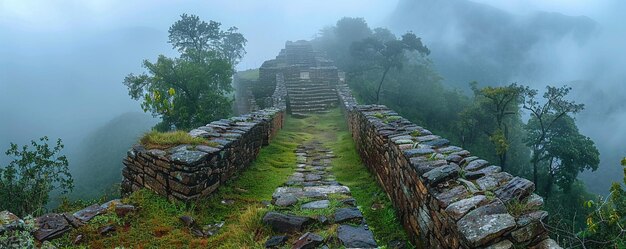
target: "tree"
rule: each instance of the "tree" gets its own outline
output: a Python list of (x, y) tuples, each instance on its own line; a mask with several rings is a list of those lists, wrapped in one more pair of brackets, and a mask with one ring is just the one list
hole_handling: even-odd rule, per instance
[(192, 50), (199, 51), (210, 51), (214, 52), (216, 57), (228, 60), (232, 66), (236, 65), (238, 61), (242, 58), (245, 53), (244, 47), (247, 41), (242, 34), (235, 32), (239, 29), (235, 27), (231, 27), (224, 31), (220, 29), (221, 23), (210, 20), (209, 24), (200, 20), (199, 16), (183, 14), (180, 20), (176, 21), (169, 29), (169, 43), (183, 55), (192, 55)]
[[(368, 63), (383, 70), (383, 72), (377, 89), (375, 102), (379, 103), (380, 90), (385, 79), (390, 69), (394, 68), (401, 69), (405, 60), (405, 52), (410, 52), (417, 51), (420, 55), (425, 56), (429, 54), (430, 50), (422, 44), (421, 39), (411, 32), (408, 32), (401, 37), (401, 39), (380, 40), (373, 37), (368, 37), (361, 41), (353, 43), (351, 49), (351, 53), (355, 58)], [(377, 37), (385, 37), (389, 38), (388, 34), (383, 36), (382, 31), (378, 30), (377, 33), (378, 33)]]
[[(587, 170), (597, 170), (599, 163), (599, 152), (594, 143), (591, 139), (580, 134), (573, 118), (567, 115), (565, 115), (555, 121), (553, 125), (547, 131), (546, 135), (545, 153), (548, 177), (545, 188), (545, 196), (549, 196), (552, 190), (553, 184), (557, 184), (565, 193), (569, 192), (573, 183), (577, 180), (578, 173)], [(535, 132), (540, 130), (539, 120), (533, 117), (529, 120), (528, 129), (534, 131), (529, 135), (536, 136), (540, 133)]]
[(566, 86), (558, 87), (547, 86), (547, 90), (543, 95), (545, 101), (542, 105), (537, 99), (538, 90), (525, 88), (523, 96), (523, 104), (522, 108), (530, 111), (531, 121), (537, 123), (537, 125), (531, 125), (527, 126), (528, 135), (525, 142), (532, 150), (531, 162), (533, 166), (533, 181), (537, 186), (538, 174), (538, 167), (540, 163), (550, 158), (550, 156), (547, 152), (551, 141), (549, 136), (552, 128), (560, 119), (569, 114), (576, 114), (584, 109), (584, 104), (577, 104), (573, 101), (564, 100), (571, 88)]
[(49, 193), (54, 190), (59, 190), (63, 193), (73, 190), (73, 180), (68, 167), (68, 161), (66, 156), (59, 154), (64, 146), (59, 138), (52, 149), (48, 144), (48, 137), (39, 138), (39, 142), (31, 141), (32, 149), (27, 145), (20, 147), (12, 142), (5, 154), (14, 158), (6, 167), (0, 167), (0, 210), (9, 210), (19, 216), (23, 216), (29, 214), (42, 214), (44, 206), (49, 202)]
[(483, 88), (478, 88), (476, 81), (469, 84), (474, 93), (475, 109), (474, 113), (476, 121), (475, 123), (480, 125), (482, 129), (486, 134), (491, 142), (494, 146), (502, 168), (505, 169), (507, 164), (507, 155), (510, 145), (510, 130), (511, 122), (516, 121), (512, 119), (519, 116), (519, 105), (521, 100), (520, 96), (525, 92), (525, 88), (514, 83), (507, 86), (499, 87), (488, 86)]
[(209, 23), (202, 21), (196, 16), (183, 14), (180, 20), (174, 23), (169, 30), (169, 43), (182, 54), (177, 58), (170, 58), (160, 55), (155, 63), (144, 60), (143, 65), (149, 72), (138, 75), (130, 74), (124, 79), (124, 84), (128, 87), (130, 96), (135, 100), (143, 99), (141, 106), (144, 110), (162, 118), (162, 122), (157, 126), (157, 130), (168, 130), (173, 125), (179, 129), (190, 129), (227, 116), (230, 112), (231, 98), (227, 95), (233, 91), (231, 84), (235, 64), (245, 53), (244, 46), (247, 40), (240, 34), (235, 32), (236, 28), (232, 27), (224, 31), (220, 29), (221, 24), (213, 21)]

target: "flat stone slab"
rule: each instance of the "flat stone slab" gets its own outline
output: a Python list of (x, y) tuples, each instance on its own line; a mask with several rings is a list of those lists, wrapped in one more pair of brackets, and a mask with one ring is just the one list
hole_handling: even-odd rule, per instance
[(348, 187), (344, 186), (313, 186), (311, 187), (304, 187), (304, 191), (309, 192), (317, 192), (325, 194), (343, 194), (350, 193), (350, 189)]
[(342, 244), (347, 248), (377, 248), (377, 244), (374, 238), (372, 231), (367, 228), (363, 226), (355, 227), (348, 225), (340, 225), (337, 231), (338, 237)]
[(321, 176), (317, 174), (306, 174), (304, 178), (304, 180), (309, 182), (312, 181), (318, 181), (322, 180), (322, 176)]
[(474, 247), (479, 247), (492, 240), (501, 236), (501, 235), (515, 227), (516, 223), (514, 217), (509, 214), (499, 214), (481, 215), (478, 213), (471, 212), (456, 223), (459, 230), (464, 236), (469, 244)]
[(350, 207), (352, 208), (343, 208), (337, 209), (334, 215), (334, 221), (338, 223), (355, 219), (361, 219), (364, 217), (363, 216), (359, 209), (355, 207)]
[(478, 195), (455, 202), (448, 206), (445, 210), (453, 219), (458, 220), (462, 218), (465, 214), (483, 203), (487, 202), (487, 198), (482, 195)]
[(315, 201), (307, 203), (301, 206), (302, 209), (324, 209), (329, 207), (330, 201), (328, 200), (318, 200), (320, 201)]
[(278, 248), (278, 247), (283, 245), (288, 239), (288, 237), (286, 236), (273, 236), (267, 240), (265, 244), (265, 248)]
[(533, 193), (535, 189), (535, 185), (530, 181), (526, 179), (518, 177), (514, 177), (513, 179), (509, 181), (506, 185), (502, 186), (494, 191), (494, 194), (504, 202), (507, 202), (513, 200), (521, 200), (527, 197)]
[(425, 173), (423, 176), (427, 183), (431, 185), (434, 185), (448, 179), (454, 178), (454, 177), (458, 176), (460, 169), (459, 165), (454, 164), (450, 164), (448, 165), (447, 165), (435, 168)]
[(292, 248), (293, 249), (313, 249), (320, 245), (324, 242), (324, 238), (322, 236), (312, 233), (308, 232), (303, 235), (295, 242)]
[(91, 220), (94, 217), (101, 214), (105, 213), (107, 211), (103, 207), (97, 204), (88, 207), (73, 214), (75, 217), (83, 222), (87, 222)]
[(284, 233), (301, 231), (306, 225), (312, 221), (310, 218), (306, 217), (290, 215), (283, 214), (275, 212), (268, 212), (263, 218), (263, 223), (271, 227), (273, 231), (280, 232), (284, 232)]
[(61, 237), (64, 233), (69, 231), (72, 227), (68, 222), (63, 215), (59, 214), (48, 214), (43, 216), (36, 219), (36, 223), (38, 228), (33, 234), (35, 238), (39, 241), (46, 241)]

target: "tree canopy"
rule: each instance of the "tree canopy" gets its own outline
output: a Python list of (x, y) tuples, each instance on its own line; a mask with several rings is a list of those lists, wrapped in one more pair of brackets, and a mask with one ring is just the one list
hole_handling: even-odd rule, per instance
[(205, 22), (200, 20), (198, 16), (183, 14), (180, 19), (169, 28), (169, 43), (181, 53), (180, 57), (172, 59), (161, 54), (155, 63), (144, 59), (143, 65), (148, 71), (139, 75), (130, 74), (124, 79), (124, 83), (128, 88), (130, 96), (134, 99), (143, 101), (141, 105), (144, 110), (162, 118), (162, 122), (156, 127), (160, 130), (168, 130), (172, 125), (179, 129), (190, 129), (227, 116), (231, 111), (230, 107), (232, 99), (227, 95), (233, 91), (231, 83), (235, 65), (245, 53), (244, 47), (247, 40), (238, 32), (236, 27), (220, 30), (221, 24), (215, 21)]

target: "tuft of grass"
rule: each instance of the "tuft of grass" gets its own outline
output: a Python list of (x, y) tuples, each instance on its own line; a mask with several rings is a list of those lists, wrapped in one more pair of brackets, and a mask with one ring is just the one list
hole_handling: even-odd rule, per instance
[(186, 132), (182, 131), (164, 132), (159, 132), (154, 130), (145, 134), (140, 140), (141, 144), (148, 149), (163, 149), (172, 147), (183, 144), (196, 145), (206, 145), (215, 147), (219, 145), (204, 138), (197, 137), (193, 137)]
[(539, 210), (539, 208), (537, 207), (529, 206), (526, 201), (522, 201), (515, 199), (510, 201), (506, 204), (507, 209), (512, 216), (517, 217), (518, 217), (524, 214), (531, 213), (531, 212)]
[(415, 130), (411, 132), (410, 135), (414, 137), (416, 137), (421, 136), (421, 132), (419, 130)]

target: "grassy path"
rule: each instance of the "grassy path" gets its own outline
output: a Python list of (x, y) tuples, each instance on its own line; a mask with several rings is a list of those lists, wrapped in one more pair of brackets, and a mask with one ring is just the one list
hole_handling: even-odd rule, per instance
[[(273, 191), (284, 183), (296, 168), (296, 157), (294, 153), (298, 145), (309, 141), (318, 141), (325, 147), (332, 149), (337, 157), (332, 160), (332, 172), (339, 182), (349, 187), (371, 229), (374, 233), (379, 245), (383, 246), (396, 241), (406, 241), (406, 237), (400, 224), (396, 219), (395, 214), (388, 199), (373, 177), (361, 163), (343, 118), (338, 109), (327, 114), (316, 115), (303, 119), (287, 118), (284, 128), (270, 144), (262, 149), (256, 161), (236, 178), (222, 187), (210, 198), (188, 205), (178, 202), (171, 202), (149, 191), (144, 190), (133, 193), (126, 201), (141, 209), (133, 215), (122, 218), (117, 217), (114, 213), (98, 216), (86, 226), (76, 229), (53, 242), (61, 248), (113, 248), (117, 247), (132, 248), (264, 248), (264, 243), (272, 233), (261, 221), (264, 214), (272, 208), (265, 203), (271, 199)], [(192, 216), (200, 226), (225, 222), (218, 234), (207, 238), (199, 238), (192, 235), (179, 219), (183, 215)], [(98, 234), (98, 229), (107, 225), (114, 225), (118, 230), (107, 237)], [(83, 242), (73, 246), (73, 240), (79, 235), (83, 235)]]

